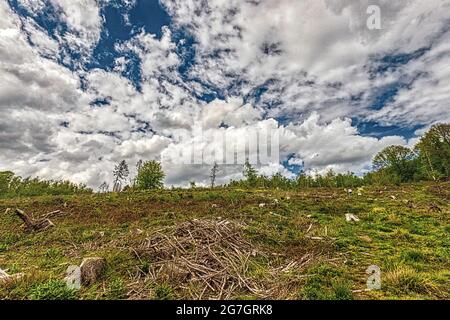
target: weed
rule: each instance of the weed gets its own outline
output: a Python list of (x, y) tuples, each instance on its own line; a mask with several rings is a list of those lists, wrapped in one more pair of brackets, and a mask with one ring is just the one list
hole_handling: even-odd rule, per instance
[(106, 292), (106, 297), (111, 300), (119, 300), (125, 298), (126, 294), (126, 292), (124, 284), (122, 279), (118, 278), (116, 278), (108, 283), (107, 289)]
[(173, 300), (175, 297), (173, 290), (173, 289), (170, 285), (166, 284), (158, 284), (154, 289), (155, 296), (157, 300)]

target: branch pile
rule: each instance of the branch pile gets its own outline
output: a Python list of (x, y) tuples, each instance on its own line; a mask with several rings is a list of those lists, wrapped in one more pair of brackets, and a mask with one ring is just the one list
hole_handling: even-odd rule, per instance
[[(188, 292), (193, 299), (228, 299), (239, 294), (251, 294), (260, 298), (267, 298), (271, 296), (274, 285), (273, 281), (262, 281), (249, 275), (251, 260), (257, 257), (267, 258), (267, 254), (257, 251), (243, 236), (243, 226), (239, 224), (225, 220), (218, 221), (210, 220), (192, 220), (160, 231), (133, 250), (139, 259), (150, 262), (149, 275), (154, 282), (172, 284), (177, 288)], [(290, 261), (288, 265), (281, 268), (268, 270), (268, 277), (300, 267), (306, 261), (302, 259), (298, 261)]]

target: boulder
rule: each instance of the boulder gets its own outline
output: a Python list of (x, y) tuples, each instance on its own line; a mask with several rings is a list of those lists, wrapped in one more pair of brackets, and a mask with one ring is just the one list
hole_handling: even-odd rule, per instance
[(85, 258), (82, 263), (80, 267), (81, 271), (81, 280), (83, 285), (89, 285), (93, 284), (98, 281), (101, 277), (106, 267), (106, 261), (104, 258), (96, 257), (92, 257), (90, 258)]

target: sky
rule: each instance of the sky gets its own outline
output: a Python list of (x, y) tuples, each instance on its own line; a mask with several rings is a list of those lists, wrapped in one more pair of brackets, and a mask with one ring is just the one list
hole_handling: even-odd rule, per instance
[[(199, 126), (203, 143), (212, 149), (223, 147), (215, 137), (225, 133), (237, 141), (253, 130), (270, 129), (279, 135), (279, 161), (261, 165), (258, 169), (262, 174), (280, 173), (291, 178), (300, 170), (323, 172), (327, 171), (364, 173), (371, 169), (371, 158), (385, 147), (391, 144), (413, 146), (432, 124), (450, 121), (450, 0), (190, 0), (0, 0), (0, 154), (0, 170), (10, 170), (23, 177), (36, 176), (47, 179), (67, 179), (96, 188), (105, 181), (111, 182), (114, 165), (121, 160), (128, 161), (132, 174), (139, 159), (161, 161), (167, 176), (165, 185), (186, 186), (191, 181), (207, 185), (210, 172), (208, 165), (179, 164), (179, 156), (199, 140)], [(241, 178), (242, 166), (222, 166), (217, 183)], [(377, 4), (381, 14), (381, 29), (369, 30), (367, 7)]]

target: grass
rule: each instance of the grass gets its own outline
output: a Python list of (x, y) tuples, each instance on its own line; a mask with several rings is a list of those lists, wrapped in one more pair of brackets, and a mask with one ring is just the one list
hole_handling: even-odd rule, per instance
[[(173, 299), (190, 298), (188, 292), (198, 290), (188, 283), (183, 285), (173, 281), (158, 282), (151, 275), (152, 261), (137, 257), (130, 248), (150, 237), (158, 230), (179, 225), (192, 219), (223, 219), (245, 223), (244, 234), (248, 242), (264, 255), (250, 257), (244, 275), (271, 289), (270, 297), (277, 299), (315, 299), (338, 300), (361, 299), (450, 299), (450, 204), (450, 183), (430, 184), (426, 183), (386, 188), (366, 187), (362, 196), (349, 196), (341, 189), (307, 189), (296, 191), (268, 190), (182, 190), (96, 195), (27, 197), (0, 200), (0, 268), (11, 274), (23, 272), (26, 276), (21, 280), (7, 286), (0, 286), (0, 299)], [(98, 283), (77, 292), (67, 290), (63, 281), (68, 265), (77, 264), (86, 256), (101, 256), (107, 260), (107, 270)], [(52, 220), (56, 227), (41, 233), (26, 233), (16, 216), (3, 214), (8, 207), (21, 209), (37, 216), (56, 210), (62, 210), (64, 214)], [(378, 291), (365, 291), (367, 278), (366, 269), (373, 264), (381, 268), (382, 289)], [(258, 295), (252, 292), (236, 290), (231, 299), (259, 299)], [(272, 272), (306, 256), (309, 258), (283, 272)], [(344, 219), (347, 212), (358, 216), (361, 221), (349, 223)]]

